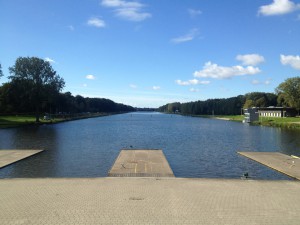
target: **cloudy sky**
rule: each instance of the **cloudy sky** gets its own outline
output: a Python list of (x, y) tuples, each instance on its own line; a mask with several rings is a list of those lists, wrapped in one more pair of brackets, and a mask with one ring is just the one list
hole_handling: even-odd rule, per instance
[(58, 74), (66, 80), (65, 92), (69, 91), (74, 95), (79, 94), (86, 97), (102, 97), (139, 107), (157, 107), (167, 103), (177, 101), (181, 102), (230, 97), (254, 91), (273, 92), (276, 87), (288, 77), (300, 76), (300, 0), (290, 0), (162, 0), (55, 0), (47, 1), (35, 0), (0, 0), (0, 61), (5, 77), (0, 79), (0, 84), (7, 81), (8, 67), (13, 65), (18, 56), (36, 56), (49, 61)]

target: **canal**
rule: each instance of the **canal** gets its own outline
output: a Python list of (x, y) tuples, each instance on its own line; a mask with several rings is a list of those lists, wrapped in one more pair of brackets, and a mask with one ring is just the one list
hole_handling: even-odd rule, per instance
[(213, 178), (233, 178), (238, 179), (246, 172), (254, 179), (289, 179), (288, 177), (241, 156), (235, 151), (261, 151), (280, 152), (291, 155), (300, 155), (300, 132), (268, 127), (254, 126), (237, 122), (155, 113), (131, 113), (73, 121), (59, 124), (39, 126), (33, 126), (0, 130), (0, 149), (44, 149), (45, 151), (29, 158), (1, 169), (0, 178), (55, 177), (105, 177), (121, 149), (162, 149), (176, 177)]

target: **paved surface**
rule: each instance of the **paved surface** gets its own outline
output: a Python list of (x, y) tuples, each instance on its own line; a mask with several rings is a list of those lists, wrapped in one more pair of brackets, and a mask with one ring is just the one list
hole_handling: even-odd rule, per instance
[(24, 159), (35, 154), (42, 152), (44, 150), (0, 150), (0, 168), (4, 167), (11, 164), (23, 159)]
[[(251, 159), (269, 167), (296, 179), (300, 180), (300, 158), (296, 158), (291, 156), (276, 152), (237, 152), (240, 154)], [(299, 223), (300, 225), (300, 220)]]
[(108, 176), (119, 177), (174, 177), (173, 172), (168, 163), (162, 151), (163, 150), (122, 150), (108, 174)]
[(300, 181), (267, 181), (200, 179), (164, 178), (110, 178), (78, 179), (0, 179), (0, 225), (17, 225), (21, 224), (36, 225), (83, 225), (104, 224), (121, 225), (132, 224), (200, 224), (257, 225), (281, 225), (300, 224)]

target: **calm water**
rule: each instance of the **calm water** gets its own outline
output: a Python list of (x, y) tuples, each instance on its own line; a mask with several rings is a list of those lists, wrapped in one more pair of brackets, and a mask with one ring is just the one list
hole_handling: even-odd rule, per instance
[(247, 172), (255, 179), (290, 179), (285, 176), (241, 156), (237, 155), (236, 151), (276, 151), (288, 154), (300, 155), (300, 131), (291, 131), (276, 128), (253, 126), (236, 122), (162, 114), (158, 113), (130, 113), (125, 114), (74, 121), (60, 124), (0, 130), (0, 149), (45, 149), (44, 152), (4, 168), (0, 170), (0, 178), (15, 177), (105, 177), (121, 149), (162, 149), (174, 172), (177, 177), (240, 178), (243, 173)]

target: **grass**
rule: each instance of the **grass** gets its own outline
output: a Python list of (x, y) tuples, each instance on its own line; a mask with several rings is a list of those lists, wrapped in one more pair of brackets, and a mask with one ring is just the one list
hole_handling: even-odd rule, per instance
[(244, 119), (244, 115), (213, 115), (215, 116), (209, 115), (199, 115), (199, 117), (207, 118), (216, 119), (220, 119), (234, 121), (242, 122)]
[[(266, 126), (279, 127), (291, 129), (299, 129), (300, 131), (300, 117), (260, 117), (259, 121), (255, 122), (254, 122), (251, 124), (258, 125)], [(226, 120), (242, 122), (244, 119), (244, 115), (217, 115), (213, 116), (209, 115), (202, 115), (199, 117), (211, 118), (218, 119), (222, 119)]]
[[(0, 116), (0, 128), (8, 128), (21, 126), (28, 125), (36, 124), (35, 121), (35, 116), (27, 115), (28, 116), (24, 116), (14, 115), (16, 116), (11, 115), (9, 116)], [(51, 120), (40, 120), (40, 124), (48, 124), (55, 123), (63, 121), (63, 119), (53, 119)]]
[(218, 120), (218, 118), (223, 119), (229, 119), (227, 120), (242, 122), (244, 119), (244, 115), (217, 115), (215, 116)]
[(254, 124), (259, 125), (267, 126), (280, 127), (287, 128), (300, 129), (300, 117), (285, 117), (287, 118), (279, 117), (260, 117), (260, 120), (256, 122), (254, 122)]
[(49, 120), (43, 120), (41, 115), (40, 120), (39, 124), (35, 122), (36, 120), (35, 116), (31, 115), (18, 115), (0, 116), (0, 129), (3, 128), (9, 128), (22, 126), (29, 125), (34, 125), (51, 124), (68, 121), (73, 120), (84, 119), (94, 117), (105, 116), (110, 114), (106, 113), (87, 113), (89, 114), (85, 114), (71, 115), (73, 116), (68, 115), (64, 117), (62, 116), (59, 118), (53, 118)]

